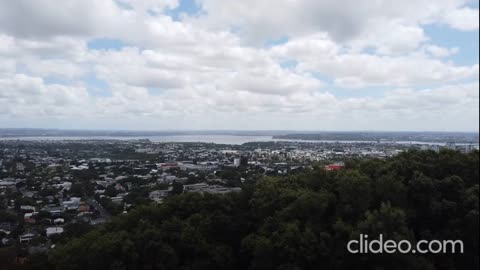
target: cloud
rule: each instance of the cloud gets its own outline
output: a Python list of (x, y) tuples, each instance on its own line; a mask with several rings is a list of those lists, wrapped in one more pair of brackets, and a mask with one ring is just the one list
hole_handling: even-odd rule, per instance
[[(320, 32), (326, 33), (337, 41), (358, 40), (369, 43), (379, 39), (374, 34), (381, 34), (388, 30), (387, 34), (395, 39), (403, 39), (399, 36), (411, 37), (413, 46), (424, 38), (421, 32), (420, 26), (440, 22), (445, 22), (451, 27), (464, 30), (478, 29), (478, 13), (474, 10), (465, 6), (468, 1), (460, 0), (441, 0), (437, 1), (419, 0), (393, 1), (382, 0), (378, 1), (364, 1), (342, 0), (338, 1), (280, 0), (268, 0), (260, 2), (251, 0), (239, 1), (205, 0), (198, 0), (205, 13), (192, 16), (191, 20), (213, 29), (222, 29), (233, 27), (242, 35), (254, 42), (260, 42), (285, 36), (293, 37)], [(380, 40), (379, 47), (384, 46), (391, 41)], [(370, 42), (364, 40), (372, 38)]]
[(446, 48), (434, 45), (429, 45), (424, 47), (424, 50), (428, 53), (434, 57), (446, 57), (451, 56), (455, 54), (459, 51), (458, 47), (448, 48)]
[[(33, 118), (42, 116), (47, 118), (98, 119), (123, 118), (126, 122), (153, 117), (166, 124), (168, 128), (175, 128), (175, 124), (167, 120), (176, 118), (193, 119), (200, 115), (204, 117), (213, 117), (218, 114), (242, 115), (246, 117), (257, 117), (272, 120), (265, 128), (280, 128), (274, 119), (302, 119), (317, 118), (315, 122), (303, 121), (290, 123), (290, 128), (301, 128), (320, 129), (324, 121), (328, 122), (336, 119), (339, 123), (338, 128), (345, 129), (349, 123), (359, 121), (369, 128), (375, 128), (375, 122), (386, 123), (391, 120), (396, 124), (388, 123), (385, 127), (408, 129), (411, 123), (418, 125), (426, 119), (433, 119), (441, 114), (444, 121), (456, 120), (448, 125), (448, 128), (471, 129), (473, 121), (478, 121), (478, 83), (457, 84), (419, 90), (404, 88), (389, 91), (379, 97), (339, 98), (328, 92), (298, 92), (282, 96), (272, 95), (255, 92), (233, 91), (212, 88), (196, 88), (186, 89), (182, 92), (165, 92), (159, 95), (151, 96), (146, 88), (129, 86), (124, 84), (116, 84), (111, 87), (117, 89), (112, 96), (93, 99), (83, 87), (65, 87), (61, 85), (46, 85), (41, 78), (18, 75), (13, 78), (0, 80), (0, 89), (10, 89), (10, 91), (0, 91), (0, 105), (4, 111), (3, 117)], [(429, 125), (430, 128), (445, 129), (444, 123), (438, 121)]]
[[(89, 103), (89, 98), (88, 93), (85, 88), (79, 87), (59, 85), (58, 84), (46, 85), (41, 77), (32, 77), (22, 74), (17, 74), (12, 77), (6, 78), (0, 78), (0, 106), (6, 110), (5, 116), (10, 117), (36, 116), (43, 115), (51, 116), (52, 115), (63, 117), (70, 115), (77, 115), (83, 111)], [(82, 106), (81, 108), (76, 106)]]
[[(342, 87), (353, 88), (360, 88), (368, 86), (405, 86), (419, 84), (440, 83), (478, 77), (478, 64), (470, 66), (458, 66), (431, 58), (421, 53), (407, 54), (396, 56), (387, 56), (345, 51), (326, 36), (316, 35), (289, 40), (286, 44), (274, 46), (271, 50), (272, 56), (281, 59), (293, 59), (299, 63), (296, 69), (302, 72), (314, 72), (333, 77), (336, 84)], [(427, 50), (436, 56), (440, 54), (453, 53), (455, 49), (451, 51), (430, 45)]]
[[(113, 127), (128, 125), (132, 127), (189, 128), (355, 129), (443, 129), (444, 125), (452, 129), (471, 130), (478, 119), (478, 82), (478, 62), (468, 65), (456, 64), (451, 58), (463, 53), (461, 46), (444, 47), (429, 36), (425, 27), (434, 24), (460, 31), (478, 31), (478, 11), (468, 7), (464, 0), (414, 1), (308, 1), (298, 0), (234, 1), (198, 0), (201, 12), (173, 19), (168, 12), (180, 6), (177, 0), (155, 1), (111, 0), (59, 1), (47, 0), (29, 1), (0, 1), (0, 123), (50, 123), (53, 127), (61, 119), (88, 126)], [(90, 49), (88, 43), (97, 39), (118, 40), (122, 46)], [(433, 121), (434, 117), (442, 117), (446, 122)]]
[(473, 31), (479, 29), (479, 10), (470, 8), (459, 8), (461, 9), (456, 9), (449, 12), (445, 15), (444, 21), (452, 27), (459, 30), (468, 31)]
[(114, 16), (120, 12), (113, 1), (103, 1), (87, 0), (83, 1), (67, 0), (63, 1), (45, 0), (32, 1), (24, 0), (16, 1), (2, 1), (0, 4), (0, 28), (6, 33), (14, 36), (26, 38), (37, 38), (42, 39), (54, 36), (87, 36), (93, 34), (98, 28), (102, 28), (105, 22), (109, 20), (109, 16)]

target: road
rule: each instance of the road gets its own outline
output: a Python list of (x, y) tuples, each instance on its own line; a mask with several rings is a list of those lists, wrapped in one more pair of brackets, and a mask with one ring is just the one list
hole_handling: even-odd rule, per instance
[(95, 199), (88, 198), (90, 199), (87, 199), (87, 203), (92, 206), (99, 211), (100, 215), (107, 220), (108, 220), (112, 217), (111, 216)]

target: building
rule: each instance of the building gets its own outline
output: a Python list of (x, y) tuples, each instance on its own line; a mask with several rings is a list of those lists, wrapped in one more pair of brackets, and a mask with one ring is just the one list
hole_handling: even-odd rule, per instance
[(19, 242), (22, 243), (29, 243), (32, 239), (36, 237), (36, 234), (32, 233), (26, 233), (20, 236), (19, 237)]
[(190, 164), (184, 163), (179, 166), (181, 170), (186, 171), (213, 171), (219, 168), (218, 167), (217, 165), (212, 165), (204, 164), (206, 165), (196, 164)]
[(45, 211), (49, 212), (54, 216), (60, 215), (64, 213), (65, 212), (65, 208), (62, 204), (62, 206), (48, 206), (43, 208), (42, 210)]
[(149, 198), (154, 201), (158, 203), (160, 203), (164, 200), (162, 199), (166, 197), (169, 195), (173, 188), (171, 187), (167, 188), (169, 189), (163, 190), (156, 190), (149, 193)]
[(63, 231), (64, 231), (62, 227), (48, 227), (46, 230), (46, 236), (49, 237), (53, 235), (55, 235), (63, 233)]
[(241, 188), (238, 187), (230, 188), (217, 185), (209, 185), (206, 183), (199, 183), (195, 184), (189, 185), (184, 185), (184, 192), (191, 192), (204, 194), (203, 193), (219, 194), (223, 194), (233, 192), (240, 192)]
[(471, 143), (469, 144), (464, 146), (464, 152), (468, 153), (474, 151), (476, 149), (474, 145)]
[(28, 212), (30, 213), (25, 213), (24, 216), (24, 222), (28, 224), (35, 224), (36, 222), (35, 216), (39, 213), (36, 212)]
[(456, 150), (456, 146), (455, 142), (447, 142), (445, 146), (445, 148), (452, 150)]
[(171, 169), (178, 168), (178, 164), (175, 162), (165, 162), (167, 163), (163, 163), (157, 164), (157, 168), (162, 170), (165, 171)]
[(65, 208), (67, 210), (77, 210), (79, 208), (80, 204), (80, 200), (78, 200), (73, 198), (67, 201), (63, 201), (62, 204)]
[(339, 170), (344, 168), (344, 164), (342, 163), (333, 163), (335, 164), (330, 164), (326, 166), (326, 170), (330, 171)]
[(54, 224), (63, 224), (65, 222), (63, 218), (58, 218), (54, 219)]
[(239, 167), (240, 165), (241, 159), (239, 158), (235, 158), (234, 161), (234, 165), (235, 167)]
[(80, 204), (78, 208), (78, 212), (89, 212), (90, 210), (90, 206), (86, 203), (84, 202)]
[(123, 197), (119, 196), (115, 196), (117, 197), (112, 197), (110, 198), (112, 202), (112, 203), (119, 204), (123, 203)]

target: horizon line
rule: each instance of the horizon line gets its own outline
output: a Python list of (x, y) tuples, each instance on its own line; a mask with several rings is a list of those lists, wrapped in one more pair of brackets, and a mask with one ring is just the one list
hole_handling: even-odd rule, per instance
[(0, 127), (0, 130), (45, 130), (68, 131), (98, 131), (131, 132), (199, 132), (203, 131), (220, 132), (289, 132), (414, 132), (437, 133), (480, 133), (479, 129), (475, 131), (455, 130), (367, 130), (369, 129), (361, 130), (329, 130), (307, 129), (119, 129), (115, 128), (109, 129), (83, 128), (51, 128), (47, 127), (43, 128), (21, 127)]

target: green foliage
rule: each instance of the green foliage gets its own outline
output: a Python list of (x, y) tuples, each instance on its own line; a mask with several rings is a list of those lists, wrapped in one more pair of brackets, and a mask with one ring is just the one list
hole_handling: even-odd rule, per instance
[[(53, 269), (280, 269), (478, 269), (479, 190), (478, 179), (479, 163), (479, 151), (467, 154), (450, 151), (435, 152), (429, 151), (410, 151), (386, 160), (349, 160), (345, 170), (329, 173), (319, 167), (312, 171), (285, 177), (264, 177), (253, 186), (245, 185), (242, 192), (222, 195), (181, 194), (168, 199), (161, 205), (139, 206), (128, 214), (116, 217), (114, 221), (55, 248), (48, 256)], [(349, 254), (346, 249), (347, 241), (358, 238), (359, 234), (377, 235), (382, 233), (385, 238), (398, 240), (407, 239), (414, 243), (420, 239), (461, 240), (465, 243), (465, 254), (445, 254), (439, 255), (417, 254)]]
[(15, 213), (3, 210), (0, 210), (0, 222), (16, 222), (17, 220), (17, 215)]

